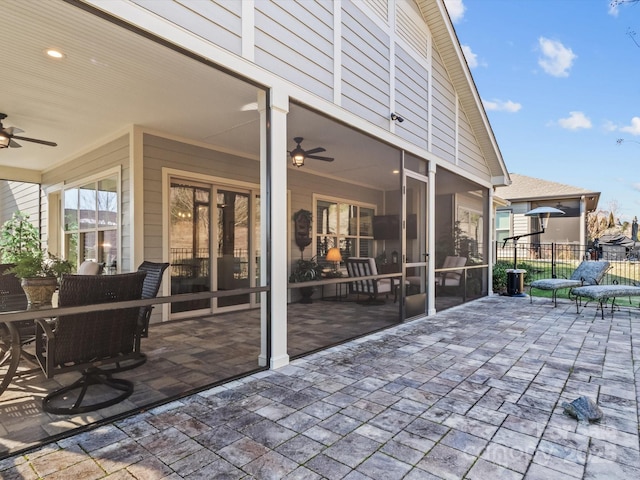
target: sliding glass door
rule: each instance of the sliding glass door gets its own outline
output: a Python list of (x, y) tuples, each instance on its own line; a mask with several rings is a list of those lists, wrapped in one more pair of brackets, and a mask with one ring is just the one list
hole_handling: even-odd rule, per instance
[[(172, 182), (170, 192), (170, 252), (171, 274), (171, 295), (209, 291), (211, 288), (210, 267), (211, 209), (210, 205), (211, 191), (210, 186), (201, 186), (182, 183)], [(172, 303), (171, 308), (172, 313), (196, 310), (210, 309), (210, 299), (204, 299), (176, 303)]]
[[(170, 191), (170, 232), (171, 294), (195, 293), (207, 291), (228, 291), (251, 287), (257, 285), (259, 255), (256, 247), (259, 241), (259, 220), (254, 212), (259, 206), (259, 197), (250, 191), (184, 181), (172, 181)], [(247, 293), (209, 299), (172, 303), (172, 313), (244, 308), (255, 305), (258, 301)]]

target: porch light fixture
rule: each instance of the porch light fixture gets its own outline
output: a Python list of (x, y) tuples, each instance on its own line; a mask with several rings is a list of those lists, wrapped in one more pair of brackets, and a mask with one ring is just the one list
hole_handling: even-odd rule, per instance
[(334, 264), (334, 272), (337, 272), (339, 269), (339, 264), (342, 260), (340, 249), (336, 247), (333, 247), (328, 250), (326, 257), (326, 261), (331, 262)]
[(404, 120), (404, 118), (400, 116), (395, 113), (391, 113), (391, 115), (390, 117), (392, 121), (398, 121), (396, 122), (402, 123)]
[(11, 139), (9, 136), (5, 135), (2, 133), (0, 133), (0, 148), (8, 148), (8, 147), (10, 143)]
[(305, 156), (305, 152), (302, 148), (298, 147), (295, 148), (295, 149), (290, 152), (290, 155), (292, 160), (292, 164), (297, 167), (300, 167), (304, 165)]

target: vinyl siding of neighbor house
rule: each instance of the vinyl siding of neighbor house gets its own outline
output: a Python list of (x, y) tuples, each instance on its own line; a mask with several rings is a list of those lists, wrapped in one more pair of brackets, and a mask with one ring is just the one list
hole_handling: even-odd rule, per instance
[[(131, 225), (129, 213), (131, 200), (130, 181), (129, 136), (125, 135), (102, 146), (82, 155), (67, 163), (44, 173), (42, 177), (42, 187), (46, 190), (47, 186), (62, 184), (74, 184), (89, 177), (93, 177), (116, 167), (120, 167), (120, 194), (121, 254), (121, 269), (126, 272), (135, 268), (131, 264), (132, 254), (130, 245)], [(46, 214), (47, 209), (43, 207), (43, 213)], [(46, 225), (45, 220), (42, 225)]]
[[(381, 128), (390, 129), (389, 113), (396, 110), (406, 121), (394, 130), (397, 135), (423, 149), (428, 149), (445, 162), (454, 164), (480, 179), (490, 181), (491, 175), (478, 140), (473, 134), (470, 121), (458, 101), (452, 81), (424, 18), (435, 5), (418, 7), (414, 0), (401, 0), (389, 2), (383, 0), (345, 1), (337, 5), (328, 0), (292, 2), (255, 1), (253, 15), (244, 19), (242, 1), (217, 2), (133, 0), (137, 5), (238, 56), (244, 55), (258, 65), (326, 101), (337, 101), (341, 107)], [(243, 51), (243, 40), (248, 43), (251, 54)], [(253, 39), (242, 39), (243, 32), (251, 32)], [(340, 20), (333, 15), (339, 7)], [(340, 57), (334, 59), (336, 49)]]

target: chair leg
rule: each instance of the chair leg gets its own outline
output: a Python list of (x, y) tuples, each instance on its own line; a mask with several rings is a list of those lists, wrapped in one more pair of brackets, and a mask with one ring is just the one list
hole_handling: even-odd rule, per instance
[[(133, 382), (126, 380), (113, 378), (111, 374), (97, 369), (91, 369), (83, 373), (82, 377), (72, 384), (61, 388), (47, 395), (43, 400), (43, 410), (49, 413), (65, 415), (83, 413), (98, 410), (113, 405), (122, 401), (131, 395), (134, 389)], [(86, 405), (81, 405), (89, 388), (94, 385), (103, 385), (121, 393), (109, 399)], [(67, 395), (69, 392), (80, 389), (80, 393), (76, 396), (71, 395)], [(69, 402), (73, 402), (71, 406), (62, 406), (58, 404), (62, 401), (68, 405)]]

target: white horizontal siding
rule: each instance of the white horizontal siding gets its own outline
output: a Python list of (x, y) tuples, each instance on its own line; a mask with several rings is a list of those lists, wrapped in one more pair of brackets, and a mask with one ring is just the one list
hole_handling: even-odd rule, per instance
[(428, 29), (424, 23), (419, 17), (418, 13), (410, 9), (408, 5), (398, 2), (396, 10), (396, 32), (401, 39), (414, 49), (417, 54), (422, 58), (426, 59), (428, 56), (427, 47), (428, 49), (428, 37), (429, 39)]
[(395, 111), (408, 120), (396, 129), (396, 134), (413, 143), (423, 148), (428, 147), (428, 70), (404, 50), (401, 46), (397, 45), (396, 50), (395, 100)]
[(390, 37), (359, 9), (350, 2), (343, 2), (342, 7), (342, 106), (364, 118), (380, 126), (388, 126), (388, 118), (390, 102), (389, 82), (390, 74)]
[(490, 175), (490, 171), (483, 158), (477, 140), (474, 135), (468, 120), (461, 106), (459, 107), (458, 128), (458, 163), (460, 167), (478, 176), (485, 178)]
[(38, 227), (39, 218), (40, 200), (39, 202), (40, 192), (39, 185), (37, 184), (12, 181), (0, 180), (0, 225), (11, 218), (14, 213), (18, 212), (22, 212), (29, 215), (29, 221)]
[(218, 2), (195, 0), (173, 0), (169, 1), (147, 0), (130, 0), (134, 3), (174, 23), (212, 43), (221, 47), (237, 55), (241, 55), (241, 10), (242, 6), (240, 1), (230, 1)]
[(432, 152), (450, 162), (455, 162), (455, 121), (456, 117), (455, 104), (455, 92), (440, 58), (436, 50), (434, 50), (432, 60), (432, 132)]
[(328, 100), (333, 99), (333, 21), (332, 6), (330, 2), (274, 2), (260, 1), (255, 3), (255, 62), (266, 69)]
[(364, 3), (368, 5), (371, 10), (382, 20), (387, 23), (388, 19), (388, 0), (363, 0)]
[(521, 213), (513, 213), (513, 236), (522, 235), (530, 232), (529, 225), (529, 217), (527, 217)]

